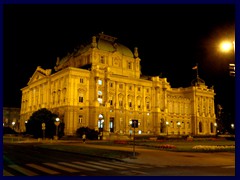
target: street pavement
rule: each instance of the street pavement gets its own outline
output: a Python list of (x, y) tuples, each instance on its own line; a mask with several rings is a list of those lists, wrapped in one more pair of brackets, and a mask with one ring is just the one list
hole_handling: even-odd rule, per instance
[(115, 150), (132, 151), (134, 156), (127, 158), (121, 159), (122, 161), (134, 163), (153, 165), (161, 167), (164, 166), (224, 166), (227, 168), (235, 168), (235, 152), (218, 152), (210, 153), (188, 152), (177, 152), (167, 151), (156, 149), (145, 149), (147, 148), (136, 146), (133, 150), (133, 146), (112, 146), (96, 144), (92, 144), (91, 142), (82, 143), (82, 141), (71, 141), (59, 140), (57, 141), (51, 141), (51, 143), (58, 143), (65, 144), (63, 143), (74, 145), (85, 146), (94, 148)]
[[(210, 153), (188, 152), (175, 152), (160, 150), (147, 149), (136, 146), (135, 149), (135, 154), (139, 154), (122, 160), (128, 162), (153, 165), (158, 166), (212, 166), (218, 166), (235, 167), (235, 153), (231, 152), (220, 152)], [(127, 146), (129, 147), (109, 146), (90, 144), (82, 144), (80, 145), (96, 148), (116, 150), (130, 151), (134, 152), (133, 147)]]

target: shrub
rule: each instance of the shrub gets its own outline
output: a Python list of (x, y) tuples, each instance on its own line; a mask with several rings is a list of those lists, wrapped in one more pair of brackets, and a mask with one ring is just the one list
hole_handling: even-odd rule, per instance
[(93, 129), (91, 129), (87, 127), (79, 127), (81, 128), (77, 129), (76, 133), (78, 137), (82, 138), (82, 135), (85, 133), (86, 134), (86, 138), (92, 140), (97, 140), (98, 138), (99, 132)]

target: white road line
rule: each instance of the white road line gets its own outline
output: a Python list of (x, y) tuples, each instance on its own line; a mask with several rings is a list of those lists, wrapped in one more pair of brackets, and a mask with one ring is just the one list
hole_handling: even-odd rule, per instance
[(79, 164), (85, 166), (87, 166), (99, 169), (106, 170), (112, 170), (110, 168), (106, 168), (104, 167), (98, 166), (91, 164), (89, 164), (81, 162), (74, 162), (72, 163)]
[(7, 171), (3, 169), (3, 176), (14, 176), (14, 175)]
[(36, 169), (41, 171), (52, 175), (57, 174), (61, 174), (59, 172), (46, 168), (45, 167), (34, 164), (25, 164), (28, 166)]
[(57, 162), (60, 164), (68, 166), (75, 168), (84, 170), (89, 171), (96, 171), (96, 169), (94, 169), (90, 168), (77, 165), (64, 162)]
[(220, 168), (235, 168), (234, 164), (233, 166), (224, 166)]
[(34, 172), (20, 166), (16, 165), (9, 165), (9, 167), (25, 175), (30, 176), (37, 176), (38, 174)]
[(114, 162), (100, 161), (101, 162), (111, 164), (113, 164), (125, 167), (134, 168), (140, 168), (140, 167), (134, 164), (130, 165), (132, 164), (123, 163), (119, 162), (116, 162), (112, 163)]
[(78, 170), (66, 167), (56, 164), (50, 163), (42, 163), (45, 165), (59, 169), (65, 171), (73, 173), (76, 172), (80, 172)]
[(128, 169), (124, 167), (115, 166), (117, 165), (112, 165), (104, 163), (97, 162), (87, 161), (87, 162), (98, 165), (112, 168), (121, 169)]
[(131, 171), (131, 172), (144, 175), (147, 175), (148, 173), (140, 171), (132, 170)]

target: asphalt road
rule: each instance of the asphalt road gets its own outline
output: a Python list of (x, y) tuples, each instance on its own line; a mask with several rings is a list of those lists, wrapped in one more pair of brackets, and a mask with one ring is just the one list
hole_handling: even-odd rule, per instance
[(3, 151), (3, 161), (4, 159), (3, 168), (3, 175), (6, 176), (235, 176), (235, 166), (210, 166), (212, 167), (204, 166), (187, 166), (189, 167), (181, 166), (157, 166), (146, 164), (141, 164), (119, 161), (112, 159), (108, 159), (97, 157), (90, 157), (75, 153), (64, 152), (40, 148), (39, 148), (33, 144), (4, 144)]

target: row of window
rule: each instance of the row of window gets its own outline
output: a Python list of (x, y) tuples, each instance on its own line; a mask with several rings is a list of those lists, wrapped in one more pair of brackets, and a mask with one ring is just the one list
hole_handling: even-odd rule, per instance
[[(102, 64), (106, 64), (105, 56), (100, 56), (99, 62)], [(132, 62), (127, 62), (127, 67), (128, 69), (132, 69), (133, 65), (132, 67)], [(119, 66), (119, 65), (118, 61), (115, 61), (117, 66)]]
[[(110, 82), (109, 85), (112, 89), (114, 87), (114, 83), (112, 82)], [(102, 80), (98, 80), (98, 85), (102, 85), (103, 84)], [(123, 84), (119, 84), (119, 89), (123, 89)], [(128, 86), (128, 90), (131, 90), (129, 91), (133, 90), (132, 86), (130, 86), (132, 85)], [(139, 87), (136, 89), (140, 92), (141, 91), (141, 87)], [(149, 93), (149, 88), (148, 89), (147, 87), (146, 92)]]

